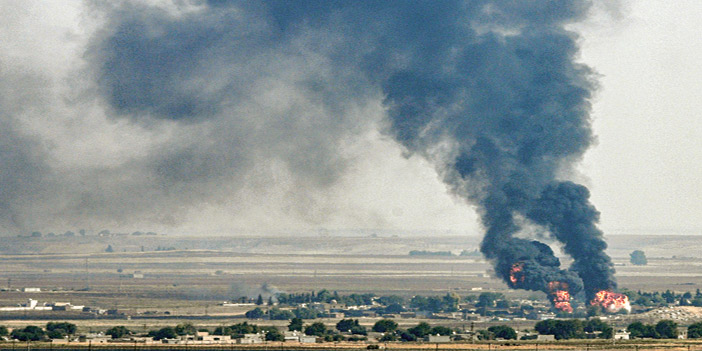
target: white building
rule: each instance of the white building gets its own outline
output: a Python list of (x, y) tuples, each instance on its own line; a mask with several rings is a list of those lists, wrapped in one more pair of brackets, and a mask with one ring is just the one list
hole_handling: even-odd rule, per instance
[(301, 335), (299, 338), (299, 342), (302, 343), (316, 343), (317, 339), (316, 336)]
[(429, 335), (426, 339), (426, 341), (433, 343), (442, 343), (449, 342), (451, 341), (450, 336), (446, 335)]
[(237, 343), (242, 344), (256, 344), (263, 343), (264, 340), (263, 335), (259, 334), (244, 334), (244, 337), (242, 338), (237, 339)]
[(630, 333), (624, 330), (620, 330), (615, 333), (613, 337), (614, 340), (629, 340), (630, 338)]

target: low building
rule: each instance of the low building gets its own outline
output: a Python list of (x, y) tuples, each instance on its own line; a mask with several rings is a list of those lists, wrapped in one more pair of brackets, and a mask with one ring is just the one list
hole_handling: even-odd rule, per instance
[(240, 344), (258, 344), (263, 343), (264, 339), (263, 335), (259, 334), (244, 334), (244, 337), (236, 339), (237, 343)]
[(553, 335), (538, 335), (536, 339), (538, 341), (555, 341), (555, 336)]
[(556, 317), (557, 316), (553, 313), (539, 313), (541, 314), (537, 314), (537, 319), (540, 320), (544, 320), (555, 319)]
[(284, 341), (287, 342), (299, 342), (299, 338), (301, 334), (301, 332), (295, 331), (284, 331), (283, 336), (284, 334)]
[(22, 292), (41, 292), (41, 290), (40, 288), (32, 287), (24, 287), (26, 288), (22, 288)]
[(317, 337), (315, 336), (301, 335), (299, 338), (299, 342), (302, 343), (316, 343), (317, 339)]
[(218, 344), (223, 343), (232, 343), (232, 341), (231, 336), (227, 335), (201, 335), (197, 336), (197, 341), (204, 343)]
[(86, 342), (88, 342), (92, 344), (105, 344), (109, 342), (112, 339), (111, 336), (102, 334), (103, 333), (100, 333), (96, 334), (90, 334), (86, 335)]
[(430, 335), (426, 337), (425, 340), (426, 341), (433, 343), (442, 343), (449, 342), (451, 341), (450, 336), (446, 335)]
[(478, 341), (479, 339), (478, 334), (474, 332), (463, 332), (465, 333), (458, 334), (454, 337), (456, 337), (456, 340), (473, 341)]
[(630, 333), (624, 330), (620, 330), (615, 333), (613, 337), (614, 340), (629, 340), (630, 338)]
[(155, 343), (155, 339), (154, 341), (153, 337), (146, 337), (134, 336), (129, 338), (129, 341), (133, 343), (147, 344), (151, 344)]

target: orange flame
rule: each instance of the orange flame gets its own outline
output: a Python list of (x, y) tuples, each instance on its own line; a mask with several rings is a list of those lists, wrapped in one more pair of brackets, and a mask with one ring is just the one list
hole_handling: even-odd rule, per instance
[(629, 300), (627, 295), (616, 293), (607, 290), (603, 290), (595, 293), (595, 298), (591, 301), (591, 305), (595, 306), (599, 305), (609, 312), (613, 313), (623, 309), (631, 312), (631, 308)]
[(565, 290), (557, 290), (554, 295), (553, 300), (555, 308), (565, 312), (572, 313), (573, 309), (570, 303), (571, 298), (569, 292)]
[(512, 284), (514, 285), (518, 283), (519, 282), (524, 282), (525, 278), (525, 274), (523, 270), (524, 268), (524, 263), (520, 262), (516, 262), (518, 263), (513, 264), (510, 270), (510, 275), (509, 279)]
[(570, 294), (568, 290), (568, 284), (563, 282), (553, 281), (554, 282), (549, 282), (548, 287), (551, 292), (550, 294), (555, 308), (565, 312), (572, 313), (573, 309), (570, 302), (571, 298)]

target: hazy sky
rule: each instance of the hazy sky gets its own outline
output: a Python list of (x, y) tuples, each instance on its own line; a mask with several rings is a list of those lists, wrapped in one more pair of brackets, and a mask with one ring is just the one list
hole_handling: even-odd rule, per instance
[[(474, 207), (450, 194), (431, 163), (418, 155), (405, 157), (402, 146), (385, 133), (387, 122), (382, 92), (352, 70), (334, 66), (334, 48), (345, 45), (343, 36), (312, 30), (285, 42), (262, 41), (270, 23), (255, 17), (236, 23), (239, 11), (206, 12), (197, 23), (187, 20), (207, 7), (198, 1), (50, 1), (6, 0), (0, 2), (0, 231), (12, 234), (34, 230), (61, 232), (80, 228), (153, 231), (202, 234), (292, 229), (299, 230), (362, 228), (480, 232)], [(597, 140), (571, 178), (590, 187), (592, 201), (601, 212), (601, 228), (607, 233), (699, 233), (702, 229), (702, 147), (702, 124), (696, 114), (702, 102), (697, 84), (702, 81), (700, 23), (702, 3), (698, 1), (635, 1), (618, 3), (597, 1), (584, 21), (568, 26), (580, 34), (580, 61), (597, 71), (599, 87), (593, 98), (593, 125)], [(181, 46), (154, 45), (151, 38), (163, 38), (167, 39)], [(119, 58), (133, 52), (143, 53), (128, 63)], [(186, 44), (191, 54), (171, 57)], [(232, 29), (242, 36), (228, 41)]]
[(702, 5), (699, 1), (632, 1), (623, 3), (619, 14), (612, 12), (610, 18), (595, 16), (583, 26), (582, 59), (599, 73), (601, 87), (594, 104), (594, 128), (600, 143), (589, 151), (581, 169), (591, 189), (593, 200), (601, 212), (601, 223), (606, 232), (702, 233), (702, 144), (701, 94), (702, 68), (699, 63), (702, 59), (702, 38), (699, 34)]

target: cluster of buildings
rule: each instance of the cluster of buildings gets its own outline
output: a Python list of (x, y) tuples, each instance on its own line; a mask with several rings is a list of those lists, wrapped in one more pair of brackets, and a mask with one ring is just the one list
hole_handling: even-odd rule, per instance
[(4, 307), (0, 307), (0, 311), (10, 312), (15, 311), (72, 311), (90, 312), (92, 310), (86, 306), (78, 305), (73, 305), (69, 302), (58, 302), (46, 303), (39, 304), (37, 300), (32, 299), (28, 299), (26, 303), (15, 306)]
[[(238, 338), (233, 338), (229, 335), (214, 335), (207, 332), (198, 331), (193, 335), (183, 335), (176, 338), (172, 338), (157, 340), (151, 337), (139, 336), (135, 336), (119, 339), (113, 339), (108, 335), (101, 333), (89, 334), (71, 341), (82, 341), (94, 344), (121, 343), (156, 344), (198, 345), (228, 344), (261, 344), (265, 342), (265, 333), (245, 334)], [(285, 342), (304, 343), (317, 343), (317, 337), (313, 336), (309, 336), (297, 331), (286, 331), (284, 334)], [(67, 339), (53, 340), (53, 343), (66, 343), (71, 342)]]

